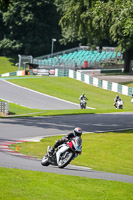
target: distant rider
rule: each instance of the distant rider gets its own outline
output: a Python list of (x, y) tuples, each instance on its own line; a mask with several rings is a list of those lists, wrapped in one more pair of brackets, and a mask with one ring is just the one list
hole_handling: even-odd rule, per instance
[[(52, 155), (55, 149), (60, 145), (71, 140), (77, 136), (79, 136), (80, 138), (80, 144), (81, 142), (80, 146), (82, 143), (82, 139), (81, 138), (82, 133), (82, 129), (78, 127), (77, 127), (73, 130), (74, 131), (70, 133), (60, 139), (61, 140), (56, 141), (56, 142), (53, 146), (49, 151), (49, 155), (50, 153)], [(77, 154), (81, 154), (81, 152), (80, 152)]]
[(118, 95), (117, 94), (114, 100), (114, 104), (113, 104), (117, 109), (117, 103), (119, 99), (120, 99)]
[(79, 100), (88, 100), (88, 99), (84, 93), (82, 93), (82, 94), (79, 98)]
[(88, 100), (88, 99), (84, 93), (82, 93), (82, 94), (79, 98), (80, 102), (80, 106), (81, 106), (81, 102), (84, 100)]
[(123, 109), (123, 102), (117, 94), (114, 100), (114, 104), (112, 105), (114, 105), (116, 109)]
[(133, 103), (133, 95), (132, 93), (131, 103)]

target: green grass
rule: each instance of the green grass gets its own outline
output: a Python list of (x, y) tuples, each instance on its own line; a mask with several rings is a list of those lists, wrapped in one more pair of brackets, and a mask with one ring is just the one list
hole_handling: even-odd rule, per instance
[(96, 108), (95, 110), (89, 109), (83, 110), (79, 109), (69, 110), (47, 110), (43, 111), (35, 109), (23, 108), (20, 106), (13, 104), (9, 104), (10, 113), (13, 113), (15, 117), (15, 115), (19, 115), (23, 114), (23, 116), (37, 116), (52, 115), (73, 114), (104, 113), (133, 111), (133, 104), (131, 104), (131, 97), (124, 95), (119, 94), (119, 95), (122, 99), (124, 102), (124, 109), (122, 110), (116, 110), (113, 105), (113, 100), (117, 93), (115, 93), (111, 91), (104, 90), (100, 88), (94, 87), (92, 86), (76, 80), (65, 77), (40, 77), (33, 79), (33, 77), (27, 77), (26, 75), (26, 78), (13, 77), (11, 77), (15, 79), (11, 79), (7, 80), (9, 81), (22, 86), (53, 96), (61, 98), (69, 101), (74, 102), (79, 104), (79, 96), (84, 92), (88, 98), (89, 99), (87, 103), (89, 104), (86, 104), (90, 107)]
[(18, 67), (16, 67), (14, 62), (15, 62), (16, 59), (13, 58), (3, 57), (0, 56), (0, 74), (11, 72), (14, 72), (18, 70)]
[(10, 103), (10, 115), (14, 115), (15, 114), (19, 115), (27, 113), (27, 114), (34, 113), (38, 113), (43, 111), (36, 109), (32, 109), (21, 106), (13, 103)]
[[(83, 134), (82, 138), (83, 140), (83, 150), (82, 155), (77, 157), (73, 162), (72, 160), (71, 164), (94, 168), (94, 170), (110, 172), (116, 173), (123, 174), (133, 175), (133, 147), (133, 130), (129, 131), (127, 131), (119, 133), (97, 133)], [(35, 142), (23, 143), (19, 144), (19, 151), (24, 154), (27, 155), (37, 156), (38, 158), (42, 158), (46, 152), (47, 147), (48, 145), (52, 146), (55, 142), (57, 140), (61, 138), (61, 136), (56, 136), (54, 137), (50, 137), (43, 139), (39, 142)], [(13, 145), (11, 145), (11, 149), (16, 150), (17, 143)]]
[[(17, 118), (17, 115), (24, 116), (29, 116), (45, 113), (45, 111), (40, 110), (36, 109), (32, 109), (21, 106), (13, 103), (9, 103), (9, 115), (7, 116), (15, 116), (15, 114)], [(0, 101), (4, 101), (2, 100), (0, 99)], [(0, 117), (2, 117), (1, 115)]]
[(127, 82), (123, 82), (120, 84), (125, 85), (129, 87), (132, 87), (133, 89), (133, 82), (131, 81)]
[(3, 200), (47, 200), (93, 200), (133, 200), (133, 184), (113, 181), (100, 180), (96, 179), (91, 179), (83, 177), (78, 177), (63, 175), (49, 173), (39, 172), (35, 172), (26, 170), (12, 169), (0, 168), (0, 199)]
[[(15, 79), (10, 80), (10, 82), (38, 91), (46, 94), (64, 99), (72, 102), (79, 103), (79, 96), (83, 93), (85, 93), (88, 98), (87, 106), (91, 107), (96, 108), (96, 111), (92, 110), (87, 110), (84, 112), (89, 113), (99, 113), (112, 112), (116, 112), (116, 111), (113, 105), (114, 97), (115, 97), (117, 93), (99, 88), (88, 85), (84, 83), (70, 78), (64, 77), (41, 77), (43, 78), (33, 79)], [(119, 95), (122, 99), (124, 102), (124, 109), (121, 111), (133, 111), (133, 105), (130, 103), (131, 97), (119, 94)]]

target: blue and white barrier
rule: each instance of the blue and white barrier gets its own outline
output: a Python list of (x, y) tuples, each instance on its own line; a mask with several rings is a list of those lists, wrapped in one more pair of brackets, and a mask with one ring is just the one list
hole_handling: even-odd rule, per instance
[(133, 92), (133, 88), (123, 85), (119, 84), (120, 83), (111, 82), (104, 80), (99, 79), (95, 77), (90, 76), (86, 74), (76, 71), (72, 70), (69, 70), (55, 69), (55, 76), (63, 76), (67, 74), (69, 78), (73, 78), (77, 80), (81, 81), (87, 84), (94, 85), (92, 86), (98, 87), (103, 89), (112, 91), (114, 92), (124, 94), (122, 95), (132, 96)]

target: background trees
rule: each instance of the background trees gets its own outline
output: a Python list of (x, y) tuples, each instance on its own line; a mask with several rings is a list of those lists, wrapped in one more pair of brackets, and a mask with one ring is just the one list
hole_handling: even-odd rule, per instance
[(7, 55), (16, 53), (25, 54), (29, 54), (34, 56), (38, 56), (50, 53), (51, 47), (51, 42), (52, 38), (56, 38), (60, 43), (56, 41), (56, 51), (62, 49), (64, 44), (70, 47), (75, 45), (87, 45), (92, 47), (99, 46), (115, 46), (123, 52), (125, 64), (125, 72), (130, 71), (130, 63), (133, 53), (133, 0), (88, 0), (37, 0), (39, 1), (33, 0), (0, 0), (0, 53), (3, 55)]
[(133, 50), (133, 0), (105, 0), (101, 1), (91, 0), (92, 1), (82, 0), (64, 0), (63, 2), (65, 9), (58, 4), (62, 1), (60, 0), (56, 0), (56, 4), (62, 16), (60, 20), (60, 24), (61, 26), (63, 39), (60, 41), (64, 43), (71, 42), (78, 40), (83, 43), (83, 42), (87, 43), (92, 46), (117, 46), (117, 49), (122, 51), (124, 56), (125, 65), (124, 68), (127, 73), (130, 69), (130, 62), (132, 58)]
[(103, 37), (109, 38), (107, 39), (110, 40), (117, 46), (117, 50), (119, 50), (123, 52), (124, 60), (124, 70), (125, 72), (129, 72), (130, 68), (130, 62), (132, 58), (133, 60), (133, 0), (129, 0), (123, 1), (125, 0), (121, 0), (111, 1), (111, 0), (103, 4), (101, 1), (98, 1), (93, 12), (93, 19), (94, 31), (95, 31), (101, 35), (105, 34), (107, 35)]
[(2, 19), (1, 22), (4, 26), (4, 33), (3, 37), (0, 42), (0, 52), (5, 55), (20, 52), (18, 53), (29, 54), (35, 56), (50, 53), (51, 41), (52, 38), (55, 37), (58, 39), (60, 36), (60, 29), (58, 25), (59, 17), (56, 11), (56, 8), (52, 0), (38, 0), (40, 1), (32, 0), (33, 1), (27, 0), (9, 0), (11, 1), (6, 4), (7, 9), (5, 9), (5, 5), (1, 12)]

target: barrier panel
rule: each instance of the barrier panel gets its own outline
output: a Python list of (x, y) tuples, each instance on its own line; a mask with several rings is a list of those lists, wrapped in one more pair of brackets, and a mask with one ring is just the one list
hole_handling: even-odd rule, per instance
[(19, 71), (13, 72), (1, 74), (1, 77), (5, 77), (14, 76), (24, 76), (25, 74), (25, 70), (21, 70)]
[(7, 114), (5, 115), (9, 114), (9, 106), (8, 102), (0, 101), (0, 113)]
[[(111, 82), (105, 80), (101, 80), (97, 78), (80, 72), (72, 70), (69, 70), (68, 75), (69, 78), (73, 78), (77, 80), (81, 81), (87, 84), (93, 85), (93, 86), (101, 88), (106, 90), (110, 90), (110, 91), (123, 94), (123, 95), (132, 96), (133, 92), (133, 88), (123, 85), (117, 83)], [(56, 69), (55, 77), (56, 76), (60, 76), (60, 72), (59, 74), (60, 69)], [(63, 74), (62, 75), (63, 77)]]

